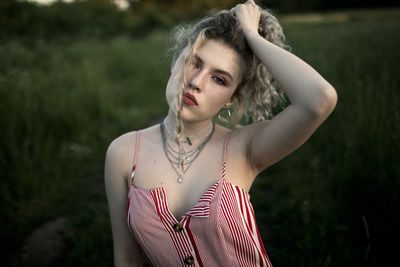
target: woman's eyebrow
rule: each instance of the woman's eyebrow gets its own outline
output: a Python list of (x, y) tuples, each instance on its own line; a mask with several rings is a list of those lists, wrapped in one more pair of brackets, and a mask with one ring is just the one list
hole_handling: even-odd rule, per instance
[[(220, 69), (212, 69), (213, 72), (218, 72), (216, 73), (222, 74), (228, 76), (228, 77), (232, 82), (233, 80), (233, 76), (228, 72), (224, 70)], [(195, 61), (201, 64), (203, 64), (204, 61), (199, 57), (201, 56), (195, 55), (194, 54)]]

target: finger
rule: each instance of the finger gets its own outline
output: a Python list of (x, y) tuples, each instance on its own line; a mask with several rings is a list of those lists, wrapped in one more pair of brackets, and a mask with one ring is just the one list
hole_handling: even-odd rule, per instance
[(230, 9), (230, 11), (235, 17), (236, 15), (236, 14), (238, 11), (238, 9), (241, 4), (239, 4)]

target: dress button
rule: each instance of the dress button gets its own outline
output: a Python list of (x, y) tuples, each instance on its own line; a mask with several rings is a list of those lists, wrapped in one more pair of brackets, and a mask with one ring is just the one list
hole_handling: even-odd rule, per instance
[(185, 257), (184, 262), (184, 263), (189, 265), (194, 263), (194, 259), (193, 256), (190, 255), (190, 256)]
[(183, 229), (182, 225), (178, 223), (175, 223), (173, 226), (174, 231), (177, 232), (181, 232)]

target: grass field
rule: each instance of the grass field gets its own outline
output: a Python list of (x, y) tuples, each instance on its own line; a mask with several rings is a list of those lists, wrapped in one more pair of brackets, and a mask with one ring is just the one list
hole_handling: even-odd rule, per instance
[[(392, 244), (399, 239), (399, 211), (400, 168), (398, 157), (400, 146), (400, 103), (398, 70), (400, 39), (400, 9), (392, 9), (292, 16), (281, 18), (288, 41), (294, 53), (316, 68), (337, 90), (339, 98), (335, 111), (310, 140), (293, 154), (267, 170), (257, 179), (250, 193), (267, 250), (274, 266), (382, 266), (400, 263), (400, 258)], [(1, 155), (0, 218), (1, 257), (6, 266), (18, 266), (24, 240), (32, 231), (46, 222), (59, 218), (67, 218), (72, 234), (65, 254), (58, 261), (57, 266), (112, 266), (112, 241), (103, 182), (103, 167), (105, 151), (112, 139), (125, 132), (149, 125), (161, 119), (167, 108), (164, 98), (164, 90), (169, 71), (169, 57), (166, 53), (168, 32), (156, 31), (146, 37), (137, 40), (123, 35), (109, 40), (83, 39), (76, 42), (49, 43), (38, 40), (29, 46), (18, 40), (11, 40), (0, 44), (0, 103)]]

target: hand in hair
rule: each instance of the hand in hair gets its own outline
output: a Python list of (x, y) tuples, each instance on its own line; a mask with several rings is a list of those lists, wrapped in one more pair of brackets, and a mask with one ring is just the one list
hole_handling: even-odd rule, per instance
[(258, 33), (258, 30), (260, 18), (261, 14), (259, 6), (257, 6), (253, 0), (249, 0), (243, 4), (239, 4), (235, 6), (235, 7), (231, 9), (231, 12), (233, 12), (237, 18), (245, 34), (249, 32), (253, 32)]

